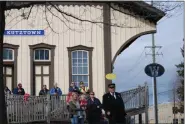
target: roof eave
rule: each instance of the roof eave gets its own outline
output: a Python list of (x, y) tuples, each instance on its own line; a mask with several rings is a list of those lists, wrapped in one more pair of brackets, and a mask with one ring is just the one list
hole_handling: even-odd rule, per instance
[[(124, 1), (120, 2), (111, 2), (119, 5), (123, 5), (121, 6), (125, 9), (129, 9), (130, 10), (129, 6), (130, 6), (134, 7), (132, 9), (132, 11), (141, 16), (147, 14), (154, 15), (153, 17), (151, 16), (146, 17), (145, 19), (149, 20), (150, 21), (151, 21), (156, 24), (159, 20), (165, 16), (165, 13), (163, 11), (156, 8), (151, 5), (146, 3), (147, 2), (141, 1)], [(146, 12), (148, 13), (145, 13)]]

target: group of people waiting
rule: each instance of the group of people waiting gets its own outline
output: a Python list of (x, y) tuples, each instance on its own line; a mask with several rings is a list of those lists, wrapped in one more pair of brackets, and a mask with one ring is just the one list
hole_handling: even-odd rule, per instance
[[(122, 99), (121, 94), (117, 92), (115, 92), (115, 84), (109, 84), (108, 86), (108, 90), (109, 92), (103, 95), (103, 99), (102, 104), (99, 99), (95, 97), (95, 92), (91, 91), (85, 86), (83, 82), (80, 82), (80, 87), (76, 87), (78, 86), (73, 82), (70, 84), (69, 91), (66, 101), (67, 103), (67, 108), (69, 112), (71, 121), (72, 124), (84, 124), (84, 121), (87, 120), (89, 124), (100, 124), (104, 123), (104, 124), (108, 121), (105, 120), (108, 119), (109, 124), (125, 124), (125, 119), (126, 115), (124, 103)], [(40, 89), (39, 95), (46, 95), (48, 94), (56, 96), (60, 96), (62, 95), (62, 91), (61, 90), (57, 85), (58, 84), (54, 84), (54, 87), (49, 90), (45, 84), (41, 90)], [(6, 93), (20, 95), (25, 95), (25, 91), (20, 82), (17, 87), (13, 89), (12, 93), (8, 88), (6, 85), (4, 90)]]
[(69, 92), (67, 98), (68, 109), (70, 114), (71, 122), (73, 124), (84, 124), (85, 119), (87, 120), (89, 124), (95, 124), (101, 121), (102, 117), (102, 112), (101, 108), (102, 106), (99, 99), (95, 97), (95, 93), (94, 92), (89, 90), (84, 84), (83, 82), (80, 82), (80, 87), (78, 88), (74, 82), (72, 82), (69, 88)]
[[(94, 92), (87, 89), (83, 84), (83, 82), (80, 82), (80, 88), (77, 87), (74, 82), (72, 82), (69, 88), (68, 99), (67, 99), (69, 114), (70, 112), (71, 122), (73, 124), (84, 124), (84, 120), (86, 119), (87, 120), (89, 124), (103, 124), (107, 123), (106, 118), (108, 119), (109, 124), (125, 124), (125, 117), (126, 115), (124, 103), (123, 101), (120, 93), (115, 92), (115, 84), (109, 84), (108, 87), (109, 92), (103, 95), (103, 102), (101, 103), (99, 99), (95, 97), (95, 93)], [(82, 91), (83, 89), (83, 93)]]
[[(51, 94), (49, 95), (61, 96), (62, 95), (62, 91), (61, 90), (57, 85), (57, 83), (55, 83), (53, 88), (52, 88), (49, 90), (46, 85), (43, 85), (43, 86), (39, 93), (39, 96), (44, 95)], [(24, 88), (23, 88), (21, 83), (19, 83), (16, 88), (15, 88), (11, 91), (6, 85), (4, 89), (5, 94), (6, 94), (9, 93), (7, 94), (21, 95), (25, 95), (26, 94)]]

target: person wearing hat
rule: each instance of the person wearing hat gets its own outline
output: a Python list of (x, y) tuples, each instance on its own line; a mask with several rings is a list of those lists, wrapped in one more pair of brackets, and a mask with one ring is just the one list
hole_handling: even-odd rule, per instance
[(80, 84), (80, 88), (79, 89), (82, 94), (89, 94), (89, 89), (85, 86), (83, 81), (81, 81)]
[(108, 90), (109, 92), (103, 95), (103, 101), (102, 103), (104, 111), (105, 109), (105, 114), (106, 116), (109, 120), (109, 124), (123, 124), (127, 123), (125, 121), (126, 112), (125, 111), (125, 106), (122, 98), (120, 93), (116, 92), (115, 91), (115, 84), (113, 83), (108, 85)]

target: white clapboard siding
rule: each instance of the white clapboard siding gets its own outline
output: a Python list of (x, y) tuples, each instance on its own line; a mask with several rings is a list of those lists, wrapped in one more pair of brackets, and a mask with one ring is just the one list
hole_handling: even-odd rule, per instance
[[(104, 88), (99, 89), (99, 87), (104, 87), (104, 57), (103, 28), (103, 24), (98, 24), (98, 25), (85, 22), (79, 23), (81, 22), (73, 18), (67, 16), (63, 17), (58, 11), (52, 8), (52, 12), (56, 14), (53, 16), (48, 10), (46, 14), (51, 26), (56, 33), (54, 33), (48, 25), (46, 19), (44, 11), (45, 8), (42, 6), (37, 7), (35, 6), (32, 10), (29, 19), (22, 19), (21, 15), (23, 11), (27, 14), (30, 8), (23, 9), (19, 10), (11, 10), (10, 14), (6, 18), (6, 30), (21, 30), (25, 29), (30, 30), (45, 30), (45, 36), (5, 36), (5, 43), (16, 44), (14, 45), (19, 45), (18, 54), (18, 62), (17, 73), (18, 79), (17, 77), (18, 82), (22, 82), (24, 88), (25, 88), (26, 92), (30, 93), (30, 52), (29, 45), (32, 45), (40, 43), (46, 43), (52, 45), (56, 45), (55, 51), (54, 64), (54, 82), (57, 82), (64, 93), (67, 93), (69, 84), (68, 54), (67, 47), (71, 47), (79, 45), (83, 45), (89, 47), (93, 47), (92, 59), (93, 69), (93, 88), (96, 93), (97, 91), (97, 97), (101, 97), (104, 92)], [(92, 20), (103, 21), (102, 12), (102, 6), (77, 5), (73, 6), (63, 5), (59, 5), (60, 9), (64, 11), (86, 20)], [(63, 22), (56, 17), (60, 17), (65, 22)], [(7, 10), (6, 14), (10, 12)], [(67, 20), (71, 21), (70, 24)], [(70, 26), (71, 30), (68, 30)], [(75, 31), (72, 30), (75, 29)]]
[[(57, 82), (63, 93), (67, 93), (69, 85), (69, 77), (68, 52), (67, 47), (71, 47), (79, 45), (83, 45), (89, 47), (93, 47), (92, 59), (93, 83), (93, 88), (95, 93), (97, 97), (101, 99), (106, 87), (105, 86), (105, 76), (104, 55), (104, 51), (103, 24), (94, 24), (87, 22), (82, 22), (64, 14), (63, 15), (53, 8), (51, 8), (53, 15), (47, 10), (45, 15), (45, 6), (34, 6), (30, 15), (28, 19), (24, 19), (20, 16), (23, 12), (28, 15), (30, 8), (16, 10), (6, 11), (6, 30), (11, 29), (16, 30), (21, 30), (25, 29), (30, 30), (45, 30), (45, 36), (4, 36), (4, 42), (12, 44), (19, 45), (17, 63), (18, 61), (17, 74), (17, 78), (18, 82), (22, 82), (24, 89), (25, 87), (26, 92), (30, 93), (30, 52), (29, 45), (32, 45), (40, 43), (46, 43), (52, 45), (56, 45), (55, 51), (54, 64), (54, 82)], [(144, 32), (156, 30), (155, 25), (147, 21), (140, 18), (134, 18), (132, 17), (111, 9), (111, 23), (118, 24), (125, 24), (125, 28), (116, 27), (112, 26), (111, 31), (112, 59), (113, 59), (116, 53), (120, 48), (123, 45), (127, 43), (129, 39)], [(103, 5), (64, 5), (59, 5), (59, 8), (63, 11), (71, 14), (77, 17), (79, 17), (83, 20), (87, 20), (101, 22), (103, 21)], [(49, 28), (48, 24), (46, 20), (48, 20), (50, 26)], [(50, 27), (52, 27), (52, 31)]]
[[(111, 20), (112, 24), (116, 24), (123, 27), (118, 27), (112, 26), (111, 29), (112, 33), (111, 37), (112, 53), (112, 59), (114, 59), (114, 55), (115, 57), (117, 51), (131, 39), (137, 35), (141, 36), (147, 33), (144, 32), (149, 32), (157, 30), (155, 24), (151, 23), (148, 21), (138, 17), (136, 18), (132, 16), (124, 14), (124, 12), (128, 13), (129, 13), (128, 10), (124, 10), (123, 8), (120, 8), (120, 11), (124, 11), (123, 12), (119, 12), (112, 9), (111, 10)], [(134, 15), (132, 12), (131, 15)], [(118, 6), (114, 6), (115, 8)]]

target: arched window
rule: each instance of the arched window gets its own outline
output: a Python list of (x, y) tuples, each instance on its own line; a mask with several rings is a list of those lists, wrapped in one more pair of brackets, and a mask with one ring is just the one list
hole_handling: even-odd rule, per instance
[(77, 83), (78, 86), (79, 84), (79, 82), (82, 81), (84, 82), (86, 86), (87, 86), (92, 90), (93, 90), (92, 87), (92, 52), (93, 48), (92, 47), (88, 47), (80, 45), (73, 47), (68, 47), (69, 63), (69, 82), (71, 82), (73, 81)]
[(14, 50), (10, 48), (3, 48), (3, 61), (14, 61)]
[(75, 50), (77, 51), (72, 51), (71, 55), (72, 53), (72, 80), (79, 83), (81, 81), (83, 81), (87, 87), (89, 83), (89, 65), (88, 63), (89, 59), (89, 55), (88, 51), (82, 50)]

